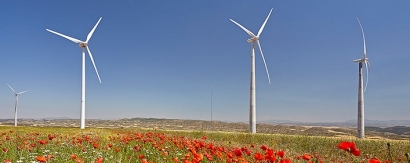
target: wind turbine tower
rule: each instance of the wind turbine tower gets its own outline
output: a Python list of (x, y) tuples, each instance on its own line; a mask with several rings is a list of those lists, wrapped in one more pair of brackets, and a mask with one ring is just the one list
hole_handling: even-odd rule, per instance
[(14, 119), (15, 123), (14, 121), (14, 126), (17, 126), (17, 113), (18, 99), (18, 95), (22, 94), (29, 91), (29, 90), (24, 91), (17, 93), (10, 85), (6, 83), (10, 89), (14, 92), (15, 96), (15, 108)]
[[(366, 55), (366, 48), (365, 37), (363, 29), (361, 24), (358, 18), (357, 19), (357, 20), (361, 28), (364, 46), (364, 56), (362, 59), (358, 59), (354, 60), (354, 62), (359, 63), (359, 79), (358, 98), (358, 127), (357, 125), (358, 138), (364, 138), (365, 136), (364, 114), (364, 93), (366, 90), (368, 82), (368, 70), (369, 64), (368, 59)], [(363, 63), (365, 63), (366, 71), (366, 83), (364, 87), (363, 86), (363, 73), (362, 69), (363, 67)]]
[(272, 7), (267, 17), (259, 30), (257, 35), (255, 35), (250, 31), (238, 23), (231, 19), (230, 20), (241, 28), (252, 37), (246, 41), (251, 42), (251, 70), (250, 91), (250, 114), (249, 118), (250, 130), (251, 133), (256, 133), (256, 93), (255, 86), (256, 88), (255, 81), (255, 66), (254, 45), (255, 41), (257, 43), (263, 60), (267, 75), (269, 83), (270, 85), (270, 79), (268, 70), (264, 57), (259, 40), (260, 35), (262, 32), (266, 23), (268, 20), (273, 9)]
[(85, 128), (85, 48), (88, 52), (89, 56), (91, 60), (95, 70), (100, 83), (101, 83), (101, 80), (96, 66), (92, 55), (90, 49), (89, 51), (88, 43), (95, 30), (102, 18), (103, 17), (101, 17), (93, 28), (88, 35), (85, 42), (72, 37), (64, 35), (60, 33), (47, 29), (46, 30), (50, 32), (65, 38), (75, 43), (79, 44), (79, 45), (82, 50), (82, 84), (81, 103), (81, 121), (80, 128), (83, 129)]

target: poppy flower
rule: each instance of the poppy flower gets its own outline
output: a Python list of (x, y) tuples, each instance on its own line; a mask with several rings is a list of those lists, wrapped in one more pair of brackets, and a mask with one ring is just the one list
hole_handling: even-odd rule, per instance
[(47, 158), (44, 156), (38, 156), (36, 157), (37, 161), (42, 162), (47, 162)]
[(103, 158), (100, 157), (96, 159), (95, 163), (103, 163)]
[(268, 149), (266, 145), (262, 145), (260, 148), (263, 150), (267, 150)]
[(302, 159), (309, 161), (311, 159), (311, 155), (309, 154), (304, 154), (302, 157)]
[(96, 148), (94, 149), (98, 148), (99, 144), (97, 143), (93, 143), (93, 148)]
[(41, 140), (38, 142), (42, 145), (48, 144), (47, 143), (47, 141), (45, 140)]
[(290, 159), (283, 159), (278, 162), (280, 163), (291, 163)]
[(356, 156), (360, 156), (360, 150), (356, 148), (356, 146), (354, 142), (346, 142), (342, 141), (339, 145), (338, 143), (338, 148), (339, 148), (343, 150), (348, 151), (352, 154)]
[(242, 157), (242, 152), (239, 148), (235, 148), (233, 152), (234, 152), (235, 156), (240, 157)]
[(380, 160), (376, 158), (373, 158), (369, 160), (369, 163), (381, 163), (381, 161)]
[(285, 153), (284, 151), (280, 150), (276, 152), (276, 155), (282, 158), (284, 157)]
[(259, 153), (255, 153), (254, 156), (255, 160), (261, 161), (264, 160), (264, 156), (263, 155)]
[(8, 150), (8, 149), (4, 147), (2, 150), (4, 151), (2, 152), (7, 152)]

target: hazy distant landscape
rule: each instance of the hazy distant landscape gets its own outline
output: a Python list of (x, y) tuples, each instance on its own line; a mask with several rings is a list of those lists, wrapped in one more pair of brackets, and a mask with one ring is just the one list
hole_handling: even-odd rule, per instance
[[(97, 128), (144, 128), (153, 129), (176, 130), (216, 131), (233, 132), (249, 132), (249, 127), (248, 123), (238, 122), (206, 121), (202, 120), (165, 119), (147, 118), (132, 118), (130, 119), (104, 120), (96, 119), (86, 119), (86, 127)], [(355, 121), (324, 123), (309, 123), (286, 121), (264, 121), (257, 124), (257, 133), (276, 134), (301, 135), (316, 136), (341, 137), (356, 137), (357, 133)], [(366, 124), (366, 138), (371, 139), (400, 139), (405, 140), (410, 139), (410, 126), (408, 121), (372, 121), (368, 120)], [(44, 127), (48, 126), (63, 127), (80, 127), (80, 119), (70, 119), (61, 117), (59, 118), (33, 119), (19, 119), (18, 126), (31, 126)], [(11, 126), (15, 123), (13, 119), (0, 119), (0, 125), (6, 125)]]

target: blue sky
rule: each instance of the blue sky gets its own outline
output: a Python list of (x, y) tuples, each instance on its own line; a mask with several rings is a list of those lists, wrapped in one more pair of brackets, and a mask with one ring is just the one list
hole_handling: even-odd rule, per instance
[(352, 61), (363, 57), (363, 46), (361, 30), (355, 17), (359, 17), (365, 31), (368, 57), (371, 65), (367, 90), (365, 94), (365, 118), (376, 120), (409, 120), (410, 110), (410, 63), (410, 18), (409, 1), (402, 0), (396, 1), (272, 1), (263, 0), (258, 2), (250, 1), (0, 1), (0, 47), (1, 51), (0, 80), (0, 118), (14, 118), (14, 95), (5, 83), (10, 84), (16, 91), (31, 90), (19, 96), (19, 118), (63, 117), (80, 118), (81, 80), (81, 50), (75, 43), (46, 31), (47, 28), (84, 41), (99, 17), (103, 17), (89, 44), (102, 80), (100, 85), (88, 55), (86, 59), (86, 119), (108, 119), (142, 117), (211, 120), (211, 87), (212, 97), (213, 119), (225, 121), (249, 121), (250, 44), (246, 41), (250, 36), (228, 19), (232, 18), (256, 34), (272, 7), (273, 11), (260, 38), (261, 44), (273, 84), (268, 83), (260, 53), (256, 50), (256, 76), (257, 120), (286, 120), (316, 122), (328, 122), (343, 121), (357, 118), (358, 64)]

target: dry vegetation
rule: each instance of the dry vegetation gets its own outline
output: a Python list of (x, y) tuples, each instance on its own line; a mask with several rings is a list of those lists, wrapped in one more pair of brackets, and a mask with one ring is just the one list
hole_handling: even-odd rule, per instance
[[(144, 118), (133, 118), (131, 119), (105, 120), (88, 119), (86, 122), (86, 127), (105, 128), (141, 128), (154, 129), (177, 130), (215, 131), (234, 132), (244, 133), (243, 132), (248, 132), (249, 124), (237, 122), (233, 123), (217, 121), (188, 120), (176, 119), (166, 119)], [(257, 124), (257, 133), (276, 134), (299, 135), (315, 136), (338, 137), (354, 137), (357, 135), (356, 129), (351, 127), (330, 126), (302, 126), (282, 124), (278, 124), (274, 125), (270, 124), (261, 124)], [(379, 127), (366, 127), (366, 137), (369, 139), (385, 139), (408, 140), (410, 139), (410, 127), (400, 126), (393, 127), (387, 127), (383, 128)], [(68, 127), (79, 127), (79, 119), (64, 119), (44, 120), (23, 119), (18, 121), (20, 126), (45, 126)], [(13, 125), (13, 120), (0, 120), (0, 125)]]

